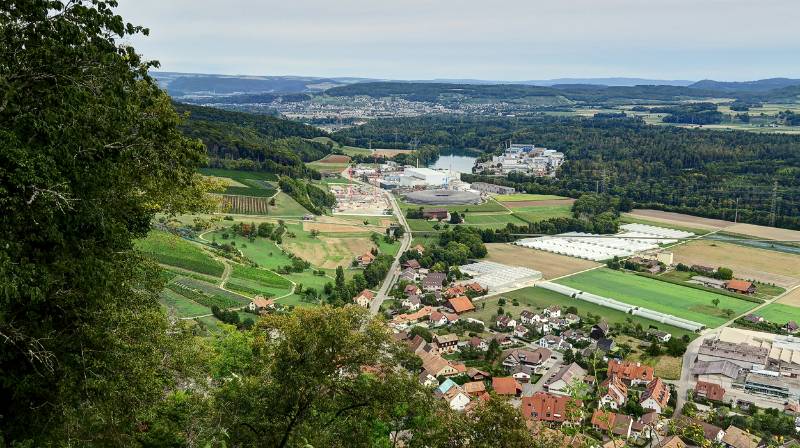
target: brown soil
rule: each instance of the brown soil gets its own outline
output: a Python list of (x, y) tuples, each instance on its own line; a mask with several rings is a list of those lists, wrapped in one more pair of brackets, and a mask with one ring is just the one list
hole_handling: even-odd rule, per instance
[(779, 298), (778, 303), (800, 307), (800, 288), (796, 288), (780, 299)]
[(714, 219), (698, 217), (684, 214), (646, 209), (636, 209), (629, 213), (630, 215), (653, 221), (679, 225), (692, 224), (690, 225), (697, 228), (714, 230), (728, 227), (734, 225), (732, 222)]
[(567, 205), (571, 205), (576, 200), (569, 198), (571, 199), (555, 199), (535, 201), (521, 201), (503, 202), (502, 204), (509, 208), (516, 208), (534, 206), (544, 206)]
[(398, 154), (405, 153), (410, 153), (414, 151), (412, 150), (390, 149), (380, 149), (376, 150), (372, 153), (376, 156), (383, 157), (391, 158)]
[(542, 272), (545, 279), (551, 279), (574, 273), (600, 265), (591, 261), (566, 256), (504, 243), (487, 243), (488, 255), (486, 260), (509, 265), (525, 267)]
[(761, 238), (788, 241), (800, 242), (800, 231), (763, 226), (739, 223), (726, 228), (725, 231), (732, 233), (746, 235)]
[(343, 155), (330, 154), (322, 158), (316, 163), (329, 163), (334, 164), (349, 163), (351, 159), (349, 156)]
[(787, 287), (800, 283), (800, 256), (769, 250), (748, 247), (716, 241), (700, 240), (677, 246), (672, 249), (675, 263), (696, 264), (716, 267), (723, 266), (731, 268), (737, 278), (753, 279), (765, 283), (773, 283), (778, 286)]

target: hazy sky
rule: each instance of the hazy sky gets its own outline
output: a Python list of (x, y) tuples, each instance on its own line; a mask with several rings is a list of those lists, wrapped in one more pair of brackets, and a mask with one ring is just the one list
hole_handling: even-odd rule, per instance
[(372, 0), (119, 0), (118, 12), (128, 21), (151, 28), (151, 36), (133, 41), (140, 53), (162, 62), (162, 71), (263, 75), (357, 76), (400, 79), (473, 78), (500, 80), (518, 80), (575, 77), (631, 76), (664, 79), (694, 79), (745, 80), (779, 76), (800, 77), (800, 1), (794, 0)]

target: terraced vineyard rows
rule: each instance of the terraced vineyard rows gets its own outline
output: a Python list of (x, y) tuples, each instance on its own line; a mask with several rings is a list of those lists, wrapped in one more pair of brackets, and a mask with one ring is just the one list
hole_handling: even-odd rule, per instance
[(258, 197), (231, 195), (221, 195), (222, 199), (222, 209), (227, 212), (238, 214), (264, 215), (268, 213), (269, 205), (268, 206), (269, 198), (265, 197)]

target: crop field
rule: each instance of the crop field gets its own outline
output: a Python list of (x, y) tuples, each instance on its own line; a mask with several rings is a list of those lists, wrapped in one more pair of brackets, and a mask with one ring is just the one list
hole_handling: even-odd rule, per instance
[(800, 283), (800, 256), (776, 251), (749, 247), (741, 245), (712, 240), (697, 240), (672, 248), (675, 263), (683, 263), (689, 265), (696, 264), (715, 267), (722, 266), (732, 268), (735, 277), (786, 287)]
[(235, 280), (244, 280), (267, 288), (290, 289), (291, 287), (291, 283), (282, 277), (272, 272), (266, 270), (239, 265), (233, 265), (233, 268), (231, 278)]
[(796, 287), (790, 291), (783, 296), (776, 302), (800, 308), (800, 287)]
[(709, 231), (714, 229), (695, 227), (688, 226), (683, 224), (677, 224), (674, 222), (670, 223), (645, 219), (630, 214), (624, 213), (620, 217), (620, 223), (625, 224), (632, 223), (649, 225), (659, 227), (665, 227), (665, 224), (669, 224), (669, 228), (694, 233), (697, 235), (704, 235), (710, 232)]
[(269, 213), (269, 197), (240, 196), (238, 195), (229, 195), (221, 195), (221, 203), (220, 207), (222, 211), (237, 214), (260, 215), (265, 215)]
[(229, 196), (233, 195), (238, 196), (246, 196), (264, 198), (268, 198), (274, 196), (278, 191), (274, 188), (256, 188), (246, 187), (228, 186), (224, 192), (224, 196)]
[(208, 294), (201, 290), (183, 282), (177, 281), (168, 284), (166, 288), (171, 291), (206, 307), (209, 309), (216, 305), (221, 309), (225, 309), (237, 307), (243, 305), (243, 303), (226, 296)]
[(190, 278), (180, 277), (175, 282), (185, 287), (196, 290), (208, 295), (221, 297), (228, 301), (236, 302), (240, 305), (245, 305), (249, 303), (249, 299), (233, 292), (228, 291), (209, 283)]
[(533, 194), (518, 193), (514, 194), (497, 195), (493, 198), (500, 202), (516, 202), (535, 201), (554, 200), (558, 200), (569, 199), (564, 197), (555, 195), (539, 194)]
[(423, 206), (416, 204), (408, 203), (402, 200), (398, 199), (398, 203), (402, 211), (404, 212), (409, 209), (417, 209), (421, 206), (423, 209), (444, 208), (451, 212), (457, 211), (461, 213), (480, 212), (485, 212), (489, 213), (494, 212), (507, 212), (508, 210), (496, 201), (492, 200), (491, 199), (481, 204), (452, 205), (446, 206), (427, 205)]
[(670, 227), (677, 226), (684, 226), (701, 229), (712, 230), (716, 230), (734, 225), (734, 223), (727, 221), (716, 219), (699, 217), (685, 214), (646, 209), (635, 209), (631, 212), (623, 214), (624, 217), (629, 217), (642, 219), (663, 224), (669, 224)]
[[(669, 283), (632, 274), (602, 268), (559, 279), (557, 283), (605, 297), (615, 299), (628, 304), (642, 307), (698, 322), (710, 327), (715, 327), (727, 322), (730, 318), (726, 317), (723, 310), (732, 309), (735, 317), (754, 308), (758, 304), (723, 295)], [(713, 306), (712, 299), (719, 299), (719, 306)]]
[(468, 214), (463, 224), (471, 225), (475, 225), (482, 228), (504, 228), (509, 223), (517, 225), (526, 225), (527, 223), (513, 214), (480, 214), (475, 213), (471, 214)]
[(285, 217), (301, 217), (310, 213), (305, 208), (284, 192), (279, 192), (275, 198), (276, 205), (270, 207), (270, 215)]
[(525, 267), (542, 272), (545, 279), (551, 279), (571, 274), (594, 267), (599, 266), (599, 264), (591, 261), (523, 247), (505, 243), (486, 243), (488, 254), (486, 260), (508, 265)]
[(514, 215), (527, 222), (536, 222), (552, 218), (567, 217), (572, 217), (571, 206), (567, 205), (550, 205), (548, 206), (529, 206), (518, 208), (513, 208)]
[(274, 174), (254, 171), (246, 171), (232, 170), (217, 168), (200, 168), (199, 172), (204, 175), (232, 179), (243, 184), (247, 184), (246, 180), (249, 179), (265, 181), (277, 181), (278, 177)]
[(147, 237), (136, 242), (136, 247), (140, 250), (153, 256), (159, 263), (217, 277), (221, 276), (224, 270), (224, 266), (209, 255), (196, 245), (166, 232), (153, 230), (149, 233)]
[(203, 315), (211, 313), (210, 309), (179, 294), (169, 289), (164, 289), (160, 295), (160, 301), (167, 309), (171, 310), (179, 317), (191, 317)]
[(762, 317), (766, 320), (775, 323), (784, 324), (790, 321), (794, 321), (800, 323), (800, 307), (793, 306), (781, 303), (772, 303), (754, 313), (755, 314)]
[[(506, 298), (506, 305), (502, 308), (518, 319), (520, 312), (526, 309), (542, 309), (552, 305), (567, 306), (575, 306), (580, 316), (585, 318), (589, 313), (602, 316), (610, 324), (623, 323), (630, 319), (635, 323), (641, 323), (643, 327), (647, 328), (652, 325), (662, 330), (672, 333), (676, 338), (685, 334), (695, 336), (692, 332), (643, 318), (576, 299), (551, 291), (535, 287), (529, 287), (476, 301), (477, 310), (463, 315), (483, 321), (486, 325), (490, 325), (491, 317), (496, 314), (500, 297)], [(513, 306), (513, 299), (518, 299), (520, 306)]]
[(284, 238), (283, 245), (291, 252), (316, 266), (329, 269), (334, 269), (339, 266), (348, 267), (355, 257), (371, 250), (375, 245), (369, 238), (368, 233), (358, 237), (344, 237), (321, 235), (317, 239), (307, 238)]

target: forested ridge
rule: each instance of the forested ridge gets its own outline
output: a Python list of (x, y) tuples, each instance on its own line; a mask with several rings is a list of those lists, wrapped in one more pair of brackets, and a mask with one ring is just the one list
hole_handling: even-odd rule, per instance
[(317, 128), (293, 121), (271, 116), (230, 111), (207, 107), (195, 106), (175, 103), (175, 107), (178, 112), (188, 115), (188, 119), (181, 125), (181, 129), (186, 136), (201, 139), (207, 148), (209, 157), (209, 166), (236, 169), (264, 171), (294, 177), (309, 178), (320, 176), (315, 171), (305, 166), (305, 162), (317, 160), (330, 153), (332, 149), (330, 145), (310, 140), (311, 138), (328, 135)]
[[(530, 192), (562, 194), (577, 197), (583, 192), (602, 190), (616, 196), (630, 198), (640, 207), (652, 207), (732, 220), (739, 200), (739, 221), (760, 224), (769, 224), (773, 184), (777, 182), (776, 226), (800, 229), (800, 137), (786, 134), (763, 134), (734, 131), (714, 131), (648, 125), (637, 119), (568, 118), (541, 116), (526, 118), (477, 118), (458, 116), (427, 116), (423, 117), (374, 120), (362, 126), (337, 132), (334, 136), (339, 142), (357, 145), (371, 140), (373, 145), (393, 144), (395, 140), (395, 129), (401, 129), (399, 143), (406, 143), (415, 138), (421, 143), (444, 148), (475, 148), (489, 154), (498, 153), (507, 141), (532, 143), (564, 152), (567, 160), (555, 179), (511, 175), (507, 178), (489, 177), (481, 180), (516, 186)], [(465, 180), (478, 180), (478, 176), (465, 176)]]

